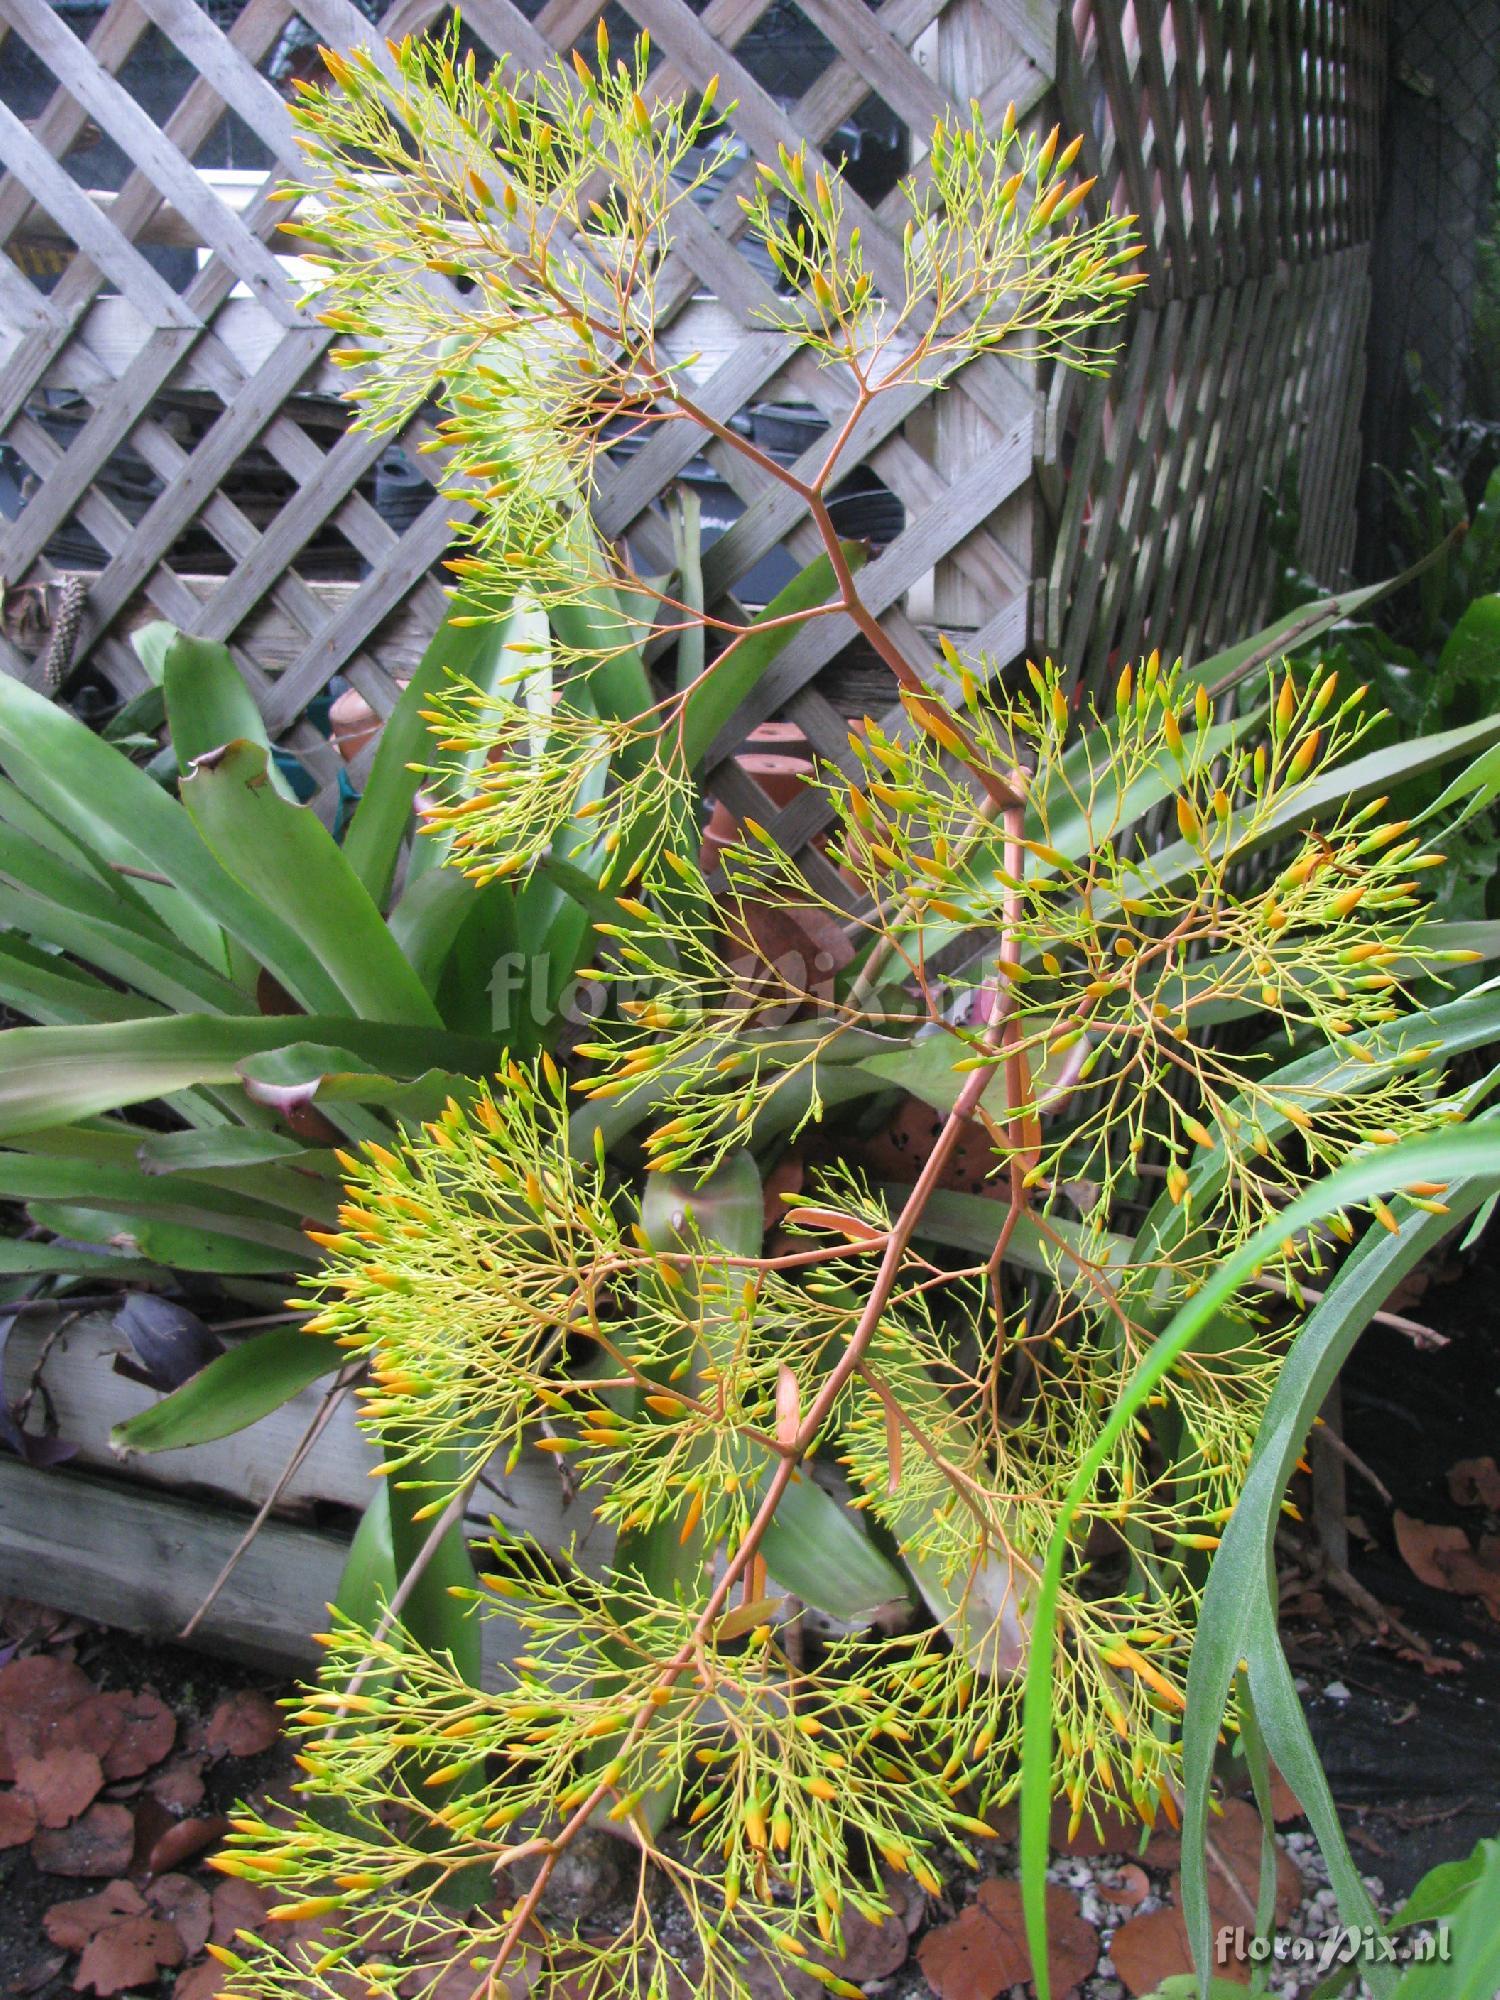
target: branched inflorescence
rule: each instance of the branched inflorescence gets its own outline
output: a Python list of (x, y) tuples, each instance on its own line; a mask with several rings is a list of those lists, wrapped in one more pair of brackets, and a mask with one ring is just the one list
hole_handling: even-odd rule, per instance
[[(1361, 692), (1278, 666), (1260, 692), (1216, 695), (1180, 665), (1127, 667), (1102, 715), (1049, 662), (1010, 679), (948, 647), (918, 670), (865, 608), (823, 500), (857, 420), (879, 394), (935, 383), (1001, 343), (1093, 366), (1092, 333), (1133, 284), (1126, 224), (1084, 222), (1073, 147), (971, 122), (937, 129), (901, 243), (866, 241), (838, 178), (790, 153), (759, 169), (742, 206), (785, 284), (769, 320), (822, 361), (848, 401), (819, 476), (790, 473), (695, 405), (691, 366), (664, 353), (656, 312), (677, 209), (723, 164), (711, 90), (691, 108), (655, 96), (647, 47), (611, 68), (602, 34), (598, 66), (481, 78), (454, 39), (329, 60), (336, 87), (304, 97), (335, 325), (353, 333), (365, 422), (392, 425), (440, 388), (451, 485), (477, 510), (464, 584), (481, 607), (546, 611), (560, 634), (543, 681), (523, 654), (507, 687), (454, 685), (428, 713), (438, 743), (425, 815), (458, 866), (487, 886), (549, 874), (590, 915), (604, 1015), (568, 1059), (516, 1063), (401, 1141), (347, 1156), (348, 1200), (304, 1303), (366, 1372), (361, 1409), (387, 1478), (447, 1519), (495, 1458), (500, 1478), (533, 1446), (615, 1538), (613, 1555), (498, 1532), (465, 1604), (510, 1635), (508, 1661), (482, 1689), (388, 1613), (334, 1624), (319, 1685), (299, 1700), (299, 1803), (240, 1819), (221, 1866), (281, 1893), (270, 1938), (224, 1954), (233, 1994), (421, 1994), (472, 1974), (475, 2000), (502, 2000), (508, 1978), (555, 2000), (743, 1994), (795, 1969), (837, 1993), (847, 1924), (885, 1911), (892, 1869), (936, 1892), (949, 1856), (969, 1857), (1017, 1786), (1018, 1699), (1046, 1551), (1067, 1537), (1053, 1706), (1056, 1784), (1073, 1816), (1175, 1811), (1185, 1673), (1206, 1562), (1235, 1503), (1288, 1336), (1284, 1307), (1355, 1226), (1284, 1240), (1251, 1289), (1168, 1371), (1076, 1510), (1065, 1496), (1180, 1299), (1320, 1171), (1456, 1115), (1413, 1014), (1449, 961), (1423, 931), (1421, 876), (1440, 857), (1342, 774), (1367, 725)], [(587, 524), (601, 453), (625, 430), (691, 420), (798, 498), (823, 541), (826, 588), (797, 617), (847, 616), (891, 666), (903, 706), (850, 732), (848, 763), (817, 776), (834, 823), (814, 866), (751, 818), (711, 870), (696, 859), (694, 768), (715, 729), (702, 700), (750, 631), (628, 573)], [(763, 1236), (760, 1174), (790, 1136), (903, 1082), (943, 1115), (912, 1187), (882, 1188), (849, 1156), (812, 1169)], [(559, 1857), (600, 1828), (634, 1843), (621, 1906), (585, 1925), (546, 1904)], [(721, 648), (692, 684), (621, 707), (613, 674), (646, 627)], [(875, 1567), (882, 1622), (817, 1561), (832, 1521)], [(992, 1200), (940, 1192), (961, 1139), (989, 1135)], [(1388, 1230), (1445, 1192), (1426, 1183), (1372, 1212)], [(808, 1599), (844, 1609), (810, 1635), (789, 1593)], [(834, 931), (851, 946), (817, 965), (814, 941)]]

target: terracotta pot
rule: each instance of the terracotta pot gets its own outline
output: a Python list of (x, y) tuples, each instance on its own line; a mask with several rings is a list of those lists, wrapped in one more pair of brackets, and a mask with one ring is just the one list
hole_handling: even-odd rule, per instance
[[(807, 785), (813, 775), (814, 767), (810, 758), (771, 751), (754, 750), (741, 753), (734, 760), (739, 769), (755, 781), (778, 810), (789, 805)], [(735, 841), (739, 832), (739, 822), (724, 802), (714, 799), (700, 850), (699, 865), (705, 874), (716, 868), (723, 851)], [(794, 729), (796, 725), (770, 725)]]
[[(332, 737), (346, 763), (354, 761), (360, 752), (377, 738), (385, 721), (356, 688), (350, 687), (334, 699), (328, 712)], [(409, 676), (397, 681), (398, 690), (404, 690), (409, 683)]]

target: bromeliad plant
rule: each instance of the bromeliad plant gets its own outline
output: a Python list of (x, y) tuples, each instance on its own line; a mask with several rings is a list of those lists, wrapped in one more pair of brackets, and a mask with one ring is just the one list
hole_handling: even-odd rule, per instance
[[(224, 1954), (231, 1993), (408, 1992), (452, 1968), (483, 1994), (665, 1995), (674, 1907), (688, 1918), (682, 1979), (702, 1995), (743, 1995), (754, 1960), (854, 1995), (837, 1962), (851, 1913), (881, 1914), (888, 1867), (936, 1892), (945, 1855), (969, 1855), (1020, 1782), (1031, 1862), (1055, 1791), (1073, 1813), (1198, 1811), (1209, 1780), (1200, 1725), (1184, 1773), (1183, 1688), (1210, 1557), (1257, 1476), (1246, 1563), (1285, 1491), (1256, 1440), (1298, 1353), (1325, 1355), (1356, 1326), (1370, 1271), (1449, 1224), (1438, 1174), (1400, 1171), (1404, 1146), (1465, 1116), (1443, 1064), (1494, 1033), (1489, 995), (1441, 1004), (1449, 941), (1422, 920), (1428, 833), (1383, 813), (1390, 756), (1361, 754), (1362, 691), (1277, 669), (1255, 690), (1256, 642), (1192, 672), (1151, 659), (1123, 674), (1107, 714), (1077, 704), (1050, 663), (1009, 689), (982, 659), (908, 660), (865, 606), (823, 498), (869, 405), (1015, 341), (1076, 366), (1131, 283), (1125, 225), (1083, 223), (1071, 148), (972, 123), (936, 131), (901, 254), (860, 238), (836, 184), (799, 156), (760, 168), (744, 212), (786, 280), (770, 321), (825, 363), (846, 412), (813, 466), (782, 468), (697, 402), (691, 368), (662, 354), (655, 305), (713, 110), (651, 99), (647, 49), (611, 70), (602, 36), (597, 66), (483, 80), (451, 41), (329, 60), (337, 88), (307, 93), (301, 113), (323, 182), (331, 322), (354, 333), (367, 421), (388, 425), (440, 391), (460, 488), (477, 506), (465, 589), (501, 599), (521, 573), (554, 619), (611, 601), (621, 645), (648, 622), (692, 665), (673, 692), (622, 709), (608, 636), (539, 700), (523, 665), (510, 695), (459, 686), (433, 705), (434, 772), (456, 864), (476, 878), (570, 883), (594, 916), (596, 980), (613, 998), (571, 1076), (542, 1053), (399, 1141), (344, 1154), (348, 1199), (305, 1300), (339, 1351), (368, 1361), (364, 1416), (390, 1483), (418, 1497), (437, 1543), (495, 1452), (552, 1451), (618, 1539), (604, 1568), (497, 1535), (485, 1574), (457, 1594), (521, 1647), (486, 1691), (408, 1628), (402, 1594), (377, 1621), (336, 1621), (319, 1685), (304, 1698), (301, 1803), (240, 1820), (222, 1867), (281, 1892), (267, 1935)], [(826, 579), (777, 624), (845, 615), (890, 662), (901, 719), (852, 731), (849, 764), (822, 773), (848, 909), (767, 829), (750, 821), (711, 878), (696, 863), (682, 760), (737, 689), (746, 630), (622, 568), (586, 523), (605, 416), (697, 425), (786, 485), (824, 536)], [(763, 1243), (759, 1165), (809, 1120), (900, 1082), (947, 1114), (913, 1187), (872, 1187), (852, 1162), (824, 1171)], [(828, 1490), (848, 1492), (927, 1606), (916, 1626), (796, 1636), (784, 1588), (810, 1540), (847, 1521)], [(634, 1842), (639, 1871), (612, 1923), (560, 1926), (547, 1898), (560, 1859), (600, 1826)], [(774, 946), (785, 913), (857, 914), (855, 963), (830, 987)], [(939, 1185), (960, 1139), (977, 1124), (994, 1144), (993, 1197), (959, 1197)], [(1489, 722), (1400, 757), (1436, 765), (1500, 738)], [(1258, 1682), (1232, 1716), (1261, 1775)], [(1307, 1310), (1315, 1275), (1328, 1285), (1299, 1343), (1270, 1300)], [(1348, 1305), (1334, 1264), (1368, 1213)], [(1325, 1208), (1301, 1190), (1329, 1169), (1351, 1200)], [(1262, 1661), (1263, 1634), (1234, 1630), (1228, 1664)], [(316, 1957), (276, 1929), (301, 1918), (323, 1926)], [(1291, 1775), (1303, 1748), (1283, 1716), (1273, 1749)], [(1482, 753), (1450, 793), (1490, 783)]]

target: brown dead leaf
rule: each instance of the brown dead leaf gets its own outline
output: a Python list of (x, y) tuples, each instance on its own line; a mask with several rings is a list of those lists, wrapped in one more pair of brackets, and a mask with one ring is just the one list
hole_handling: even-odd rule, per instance
[(216, 1707), (206, 1728), (205, 1747), (210, 1760), (228, 1756), (240, 1758), (255, 1756), (271, 1748), (282, 1734), (282, 1718), (279, 1710), (267, 1696), (255, 1690), (242, 1690), (228, 1697)]
[(128, 1697), (121, 1694), (93, 1692), (58, 1718), (52, 1738), (56, 1746), (86, 1748), (103, 1762), (113, 1748), (123, 1728), (123, 1710)]
[(0, 1793), (0, 1851), (24, 1844), (32, 1838), (38, 1828), (35, 1809), (30, 1800), (17, 1792)]
[[(1133, 1997), (1152, 1995), (1169, 1976), (1193, 1972), (1193, 1959), (1180, 1909), (1165, 1907), (1147, 1914), (1134, 1916), (1114, 1932), (1109, 1953), (1117, 1974)], [(1216, 1977), (1236, 1984), (1249, 1985), (1250, 1966), (1231, 1959), (1223, 1965), (1214, 1965)]]
[[(1209, 1900), (1215, 1926), (1253, 1926), (1260, 1884), (1262, 1829), (1257, 1809), (1246, 1800), (1232, 1799), (1225, 1804), (1222, 1816), (1209, 1822), (1208, 1880)], [(1284, 1925), (1300, 1906), (1304, 1891), (1302, 1879), (1290, 1857), (1277, 1845), (1275, 1918)], [(1174, 1877), (1173, 1898), (1180, 1905), (1180, 1877)]]
[(5, 1985), (5, 1992), (12, 1996), (30, 1996), (48, 1986), (66, 1964), (66, 1953), (41, 1953), (31, 1958)]
[(180, 1873), (166, 1873), (151, 1884), (146, 1892), (147, 1901), (156, 1914), (175, 1928), (181, 1939), (186, 1956), (194, 1957), (209, 1940), (212, 1918), (210, 1893), (203, 1885)]
[(222, 1814), (180, 1820), (157, 1838), (150, 1848), (147, 1865), (152, 1874), (162, 1874), (179, 1866), (218, 1842), (228, 1830), (229, 1822)]
[(1132, 1862), (1122, 1864), (1116, 1871), (1114, 1882), (1098, 1881), (1097, 1886), (1099, 1895), (1114, 1906), (1128, 1911), (1136, 1909), (1150, 1892), (1151, 1886), (1149, 1878), (1140, 1866)]
[(906, 1963), (911, 1943), (904, 1918), (893, 1909), (879, 1924), (855, 1912), (846, 1913), (843, 1925), (845, 1950), (842, 1956), (820, 1951), (814, 1955), (836, 1975), (856, 1985), (888, 1977)]
[(1070, 1807), (1064, 1802), (1054, 1807), (1049, 1828), (1049, 1844), (1054, 1852), (1082, 1859), (1095, 1859), (1107, 1855), (1136, 1855), (1140, 1850), (1144, 1829), (1138, 1817), (1115, 1811), (1101, 1813), (1098, 1828), (1085, 1816), (1074, 1833), (1069, 1833)]
[(137, 1987), (154, 1984), (159, 1969), (180, 1966), (187, 1955), (175, 1926), (152, 1914), (131, 1916), (97, 1932), (84, 1951), (72, 1982), (76, 1991), (92, 1991), (102, 1998)]
[(1492, 1617), (1500, 1621), (1500, 1565), (1492, 1567), (1473, 1550), (1463, 1528), (1422, 1522), (1397, 1510), (1392, 1516), (1398, 1547), (1409, 1569), (1431, 1587), (1447, 1593), (1481, 1598)]
[(121, 1696), (121, 1728), (112, 1746), (102, 1760), (105, 1777), (112, 1782), (143, 1775), (166, 1757), (175, 1743), (177, 1728), (175, 1715), (154, 1691), (147, 1689)]
[(37, 1757), (21, 1757), (16, 1760), (16, 1789), (34, 1805), (39, 1826), (60, 1829), (79, 1816), (96, 1798), (103, 1784), (103, 1774), (99, 1760), (90, 1750), (53, 1747)]
[[(1000, 1995), (1031, 1978), (1032, 1964), (1026, 1941), (1019, 1881), (993, 1878), (982, 1883), (975, 1902), (957, 1918), (930, 1931), (918, 1949), (918, 1963), (937, 2000), (999, 2000)], [(1083, 1918), (1076, 1896), (1058, 1884), (1047, 1884), (1046, 1895), (1049, 1976), (1056, 2000), (1065, 2000), (1095, 1968), (1099, 1955), (1099, 1935)]]
[(1457, 1460), (1448, 1470), (1447, 1481), (1450, 1494), (1456, 1505), (1466, 1507), (1482, 1507), (1491, 1512), (1500, 1512), (1500, 1468), (1493, 1455)]
[(215, 1883), (211, 1893), (212, 1917), (212, 1942), (230, 1945), (236, 1931), (242, 1928), (254, 1930), (264, 1922), (266, 1913), (275, 1900), (268, 1891), (242, 1880), (230, 1878)]
[(102, 1890), (88, 1897), (63, 1901), (51, 1906), (44, 1914), (43, 1925), (49, 1941), (69, 1951), (81, 1951), (99, 1930), (146, 1910), (146, 1903), (133, 1884), (124, 1879), (111, 1882)]
[(147, 1789), (155, 1799), (173, 1813), (189, 1813), (201, 1803), (206, 1791), (202, 1775), (203, 1757), (196, 1755), (179, 1755), (151, 1777)]
[(1427, 1677), (1437, 1678), (1463, 1674), (1464, 1667), (1461, 1661), (1445, 1656), (1432, 1653), (1422, 1653), (1409, 1646), (1395, 1647), (1395, 1656), (1406, 1663), (1418, 1666)]
[(121, 1804), (96, 1803), (71, 1825), (62, 1829), (39, 1831), (30, 1845), (34, 1863), (45, 1872), (68, 1876), (95, 1877), (117, 1877), (129, 1867), (134, 1847), (134, 1820), (129, 1810)]
[(226, 1970), (210, 1959), (205, 1959), (202, 1963), (185, 1969), (174, 1982), (172, 2000), (215, 2000), (226, 1978)]
[(8, 1713), (26, 1714), (43, 1721), (49, 1721), (94, 1692), (94, 1685), (78, 1665), (48, 1653), (36, 1653), (13, 1659), (0, 1668), (0, 1709)]
[(1301, 1803), (1280, 1770), (1273, 1764), (1271, 1768), (1270, 1799), (1274, 1822), (1278, 1826), (1300, 1820), (1305, 1817)]

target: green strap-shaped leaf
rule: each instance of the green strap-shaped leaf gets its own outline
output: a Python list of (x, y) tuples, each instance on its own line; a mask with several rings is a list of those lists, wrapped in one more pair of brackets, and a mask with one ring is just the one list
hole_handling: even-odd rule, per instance
[(204, 839), (220, 860), (262, 904), (295, 929), (313, 949), (353, 1014), (368, 1018), (437, 1027), (437, 1010), (342, 851), (311, 809), (289, 803), (270, 785), (264, 746), (238, 740), (198, 760), (181, 788), (183, 801)]
[(212, 1442), (243, 1430), (293, 1398), (312, 1383), (337, 1369), (344, 1357), (331, 1339), (289, 1327), (273, 1329), (237, 1344), (160, 1401), (114, 1428), (110, 1441), (120, 1449), (148, 1453), (185, 1448)]
[(0, 1002), (38, 1025), (78, 1025), (129, 1020), (157, 1011), (156, 1004), (137, 993), (122, 993), (87, 974), (55, 954), (42, 951), (16, 936), (0, 936)]
[(434, 1067), (477, 1078), (493, 1071), (496, 1050), (488, 1039), (344, 1017), (249, 1017), (178, 1015), (69, 1027), (17, 1028), (0, 1035), (0, 1139), (87, 1117), (202, 1085), (239, 1084), (241, 1063), (253, 1053), (283, 1048), (292, 1041), (327, 1044), (336, 1055), (343, 1049), (393, 1075), (415, 1077)]
[(168, 886), (137, 876), (132, 882), (174, 936), (206, 962), (223, 971), (227, 964), (222, 935), (226, 931), (302, 1005), (319, 1012), (346, 1012), (344, 995), (295, 927), (258, 900), (213, 856), (181, 805), (125, 757), (66, 712), (8, 675), (0, 675), (0, 761), (10, 775), (50, 816), (98, 857), (103, 868), (116, 861), (168, 878)]
[(267, 752), (267, 771), (272, 787), (289, 802), (296, 802), (292, 789), (276, 765), (263, 718), (251, 692), (224, 645), (167, 628), (171, 635), (162, 653), (162, 682), (170, 736), (179, 774), (185, 777), (198, 759), (237, 739), (255, 742)]
[[(383, 725), (362, 795), (342, 843), (348, 863), (378, 908), (386, 905), (402, 844), (410, 827), (420, 773), (411, 767), (431, 761), (433, 741), (421, 713), (452, 678), (470, 681), (481, 688), (492, 689), (507, 669), (506, 648), (517, 635), (514, 618), (489, 621), (470, 627), (454, 625), (453, 618), (466, 612), (463, 598), (458, 598), (431, 640), (409, 684)], [(424, 872), (441, 858), (438, 842), (419, 837), (412, 846), (411, 873)]]

